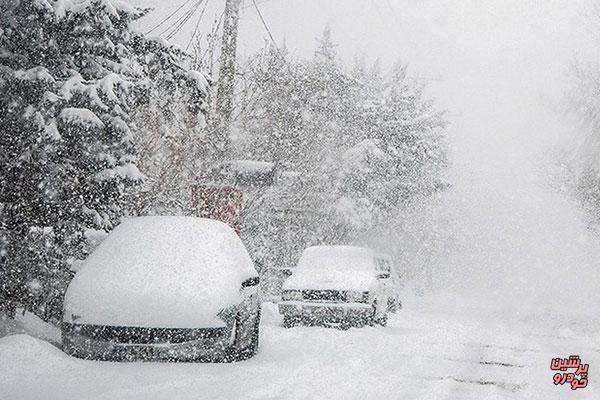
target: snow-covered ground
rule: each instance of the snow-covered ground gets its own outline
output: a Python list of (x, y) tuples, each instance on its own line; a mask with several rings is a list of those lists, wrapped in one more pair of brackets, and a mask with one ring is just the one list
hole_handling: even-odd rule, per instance
[[(352, 329), (345, 331), (317, 327), (284, 329), (274, 304), (265, 304), (259, 353), (248, 361), (231, 364), (117, 363), (87, 361), (71, 358), (46, 342), (24, 335), (14, 335), (0, 339), (0, 400), (85, 399), (135, 400), (172, 399), (522, 399), (595, 399), (600, 395), (600, 329), (558, 319), (531, 319), (507, 318), (478, 303), (458, 302), (447, 296), (429, 297), (408, 300), (405, 309), (390, 319), (388, 327)], [(569, 387), (553, 385), (550, 363), (553, 357), (568, 357), (565, 348), (591, 365), (588, 388), (572, 391)]]

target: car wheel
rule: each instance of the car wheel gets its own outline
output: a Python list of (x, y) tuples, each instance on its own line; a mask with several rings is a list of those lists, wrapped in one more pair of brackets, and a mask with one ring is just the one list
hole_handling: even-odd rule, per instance
[[(226, 361), (230, 362), (247, 360), (256, 354), (259, 344), (259, 330), (261, 314), (260, 308), (257, 312), (251, 334), (251, 340), (249, 344), (245, 347), (239, 348), (237, 343), (235, 342), (227, 349), (226, 354)], [(244, 329), (243, 324), (237, 324), (236, 329)], [(236, 338), (238, 335), (236, 331)]]
[(387, 312), (381, 316), (377, 318), (375, 322), (379, 325), (383, 326), (387, 326), (388, 319), (388, 315)]
[(386, 326), (388, 317), (387, 306), (386, 309), (382, 315), (378, 315), (377, 310), (377, 302), (376, 300), (373, 304), (373, 311), (371, 316), (368, 321), (368, 325), (370, 326), (374, 326), (376, 324), (383, 326)]
[(353, 327), (357, 326), (361, 326), (354, 323), (350, 320), (344, 320), (338, 325), (338, 329), (343, 330), (348, 330)]
[(291, 328), (295, 326), (297, 321), (296, 322), (296, 318), (290, 315), (284, 315), (283, 318), (283, 327), (287, 328)]
[(396, 313), (398, 310), (398, 301), (392, 298), (391, 297), (388, 301), (388, 311), (392, 313)]

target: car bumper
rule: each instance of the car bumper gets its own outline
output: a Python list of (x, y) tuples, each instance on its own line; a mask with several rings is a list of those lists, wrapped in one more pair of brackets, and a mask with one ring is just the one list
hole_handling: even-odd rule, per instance
[(280, 314), (293, 318), (299, 321), (315, 322), (334, 323), (360, 321), (365, 321), (373, 317), (373, 308), (371, 304), (359, 303), (324, 303), (296, 301), (283, 301), (278, 304)]
[(214, 332), (208, 337), (203, 337), (177, 343), (124, 343), (113, 340), (99, 339), (73, 328), (63, 326), (62, 335), (63, 351), (73, 356), (80, 358), (107, 361), (148, 361), (203, 362), (220, 361), (226, 357), (226, 350), (232, 341), (232, 333), (230, 328), (211, 328)]

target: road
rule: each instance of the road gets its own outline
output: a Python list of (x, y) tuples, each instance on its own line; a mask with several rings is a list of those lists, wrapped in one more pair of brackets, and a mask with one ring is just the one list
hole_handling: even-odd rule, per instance
[[(404, 309), (391, 318), (387, 327), (340, 330), (315, 327), (283, 329), (274, 304), (266, 303), (263, 314), (260, 352), (251, 360), (233, 364), (210, 364), (108, 363), (72, 359), (47, 343), (24, 334), (0, 339), (0, 398), (4, 400), (135, 399), (329, 399), (598, 399), (600, 355), (600, 329), (571, 321), (567, 324), (557, 317), (533, 320), (494, 312), (478, 303), (456, 302), (447, 296), (428, 296), (407, 301)], [(588, 388), (572, 391), (569, 387), (553, 385), (550, 362), (553, 357), (566, 357), (576, 353), (591, 367)]]

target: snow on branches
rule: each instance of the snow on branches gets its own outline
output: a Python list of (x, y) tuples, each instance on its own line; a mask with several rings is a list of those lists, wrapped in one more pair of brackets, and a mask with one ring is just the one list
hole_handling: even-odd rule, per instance
[[(0, 133), (0, 245), (3, 267), (0, 271), (0, 307), (24, 306), (48, 320), (60, 316), (61, 294), (69, 280), (71, 264), (86, 255), (90, 246), (85, 233), (91, 230), (108, 231), (127, 213), (127, 194), (133, 191), (145, 177), (137, 167), (138, 155), (134, 134), (138, 129), (136, 111), (149, 105), (160, 91), (162, 104), (168, 103), (174, 90), (163, 85), (185, 89), (191, 112), (199, 114), (203, 111), (207, 88), (201, 78), (178, 65), (182, 53), (167, 44), (148, 39), (131, 27), (132, 22), (143, 15), (143, 11), (112, 0), (35, 0), (0, 3), (0, 92)], [(27, 283), (36, 278), (41, 286), (33, 292)]]
[(381, 231), (396, 229), (404, 209), (446, 187), (442, 178), (446, 160), (443, 139), (445, 124), (443, 112), (437, 111), (432, 102), (423, 95), (423, 88), (407, 77), (405, 66), (398, 64), (386, 75), (377, 62), (367, 66), (365, 59), (359, 59), (350, 71), (338, 60), (330, 32), (328, 28), (318, 40), (314, 57), (307, 59), (293, 59), (285, 49), (267, 48), (253, 58), (246, 68), (240, 89), (237, 147), (241, 157), (273, 162), (281, 178), (249, 205), (242, 233), (253, 251), (265, 266), (291, 266), (305, 247), (316, 244), (367, 244), (378, 236), (386, 236)]

